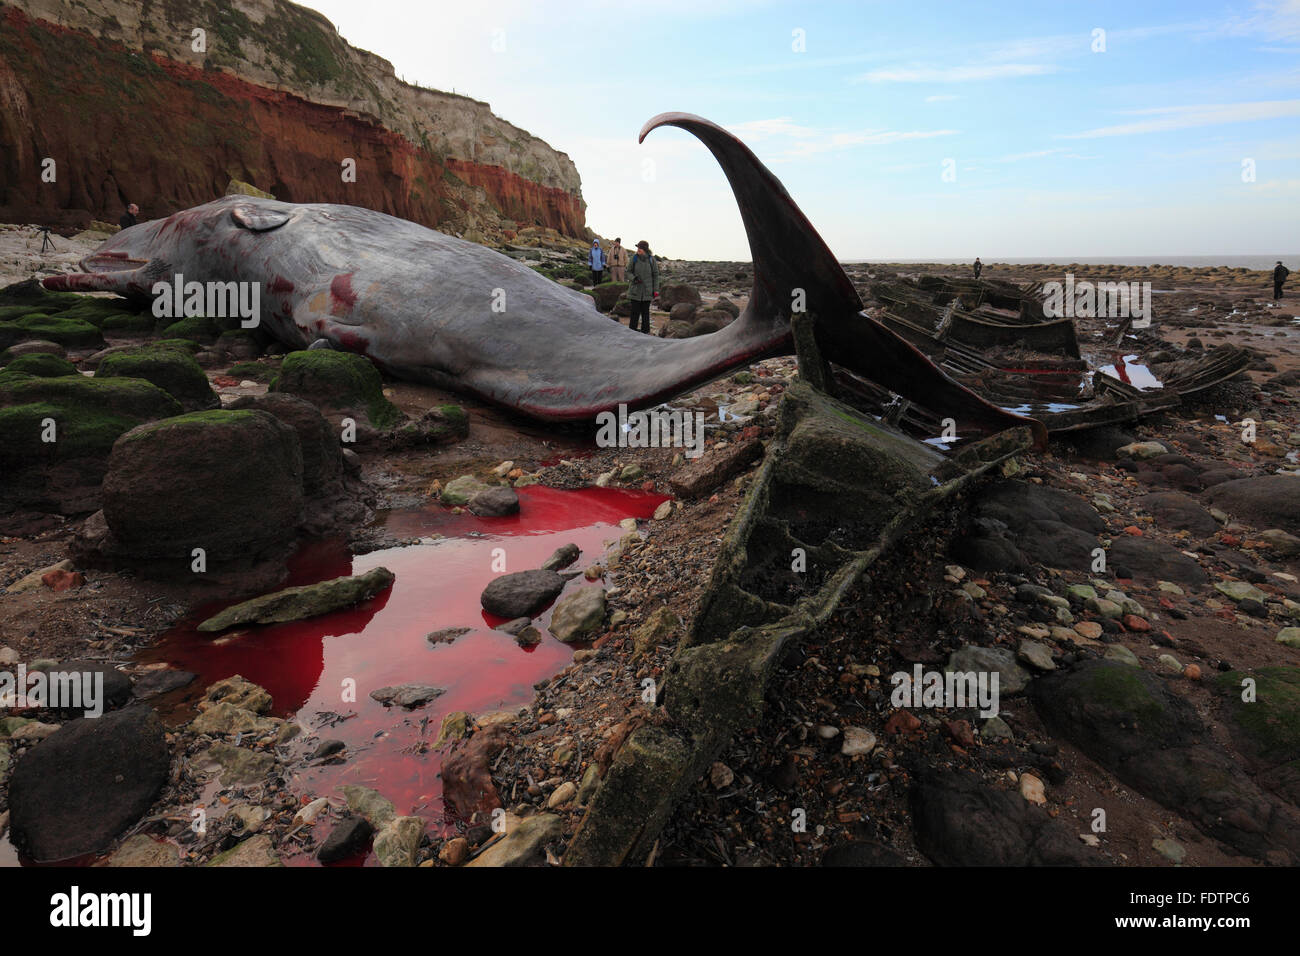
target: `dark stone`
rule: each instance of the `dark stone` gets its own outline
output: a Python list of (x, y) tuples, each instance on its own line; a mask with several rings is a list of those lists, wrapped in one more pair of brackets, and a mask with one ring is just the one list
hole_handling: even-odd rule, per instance
[(250, 408), (267, 412), (294, 429), (298, 437), (303, 459), (303, 485), (306, 494), (337, 493), (343, 473), (343, 458), (338, 434), (314, 404), (297, 396), (284, 393), (269, 393), (261, 396), (247, 396), (236, 399), (226, 407), (232, 410)]
[(317, 851), (317, 859), (323, 864), (335, 863), (353, 856), (364, 850), (370, 841), (373, 831), (371, 824), (362, 817), (350, 817), (338, 823)]
[(1243, 478), (1218, 484), (1206, 492), (1206, 497), (1220, 509), (1260, 529), (1279, 528), (1293, 534), (1300, 533), (1300, 481), (1285, 475), (1270, 475), (1262, 477)]
[(1197, 562), (1166, 543), (1149, 537), (1124, 535), (1115, 537), (1107, 556), (1108, 562), (1115, 568), (1122, 566), (1130, 578), (1152, 586), (1156, 580), (1166, 580), (1181, 584), (1197, 586), (1206, 583), (1207, 575)]
[(102, 851), (149, 809), (166, 782), (171, 763), (161, 721), (143, 704), (93, 719), (81, 718), (69, 722), (18, 759), (9, 784), (11, 839), (22, 853), (39, 862), (65, 860)]
[(1088, 852), (1065, 825), (1049, 816), (1044, 809), (1031, 805), (1014, 791), (994, 789), (977, 776), (961, 772), (923, 772), (911, 790), (910, 801), (918, 848), (939, 866), (1028, 866), (1105, 865), (1097, 854)]
[(166, 668), (147, 672), (135, 680), (133, 691), (137, 698), (145, 699), (161, 695), (187, 686), (195, 680), (197, 675), (187, 671)]
[(1072, 741), (1087, 755), (1146, 796), (1188, 817), (1203, 831), (1244, 853), (1262, 860), (1275, 852), (1294, 861), (1300, 857), (1300, 813), (1262, 792), (1245, 772), (1214, 741), (1192, 705), (1171, 690), (1166, 682), (1148, 671), (1109, 661), (1089, 661), (1068, 671), (1059, 671), (1039, 678), (1030, 687), (1032, 701), (1048, 728)]
[(250, 557), (291, 542), (303, 513), (303, 459), (296, 432), (268, 412), (250, 410), (199, 412), (140, 426), (124, 434), (114, 445), (103, 487), (104, 515), (122, 553), (131, 558), (175, 559), (179, 570), (188, 571), (193, 547), (204, 548), (208, 562)]
[(1169, 530), (1186, 530), (1199, 537), (1206, 537), (1213, 534), (1217, 529), (1217, 522), (1193, 499), (1179, 492), (1150, 493), (1137, 501), (1136, 505), (1151, 514), (1162, 528)]
[[(99, 661), (74, 659), (62, 662), (56, 667), (50, 669), (46, 673), (71, 673), (79, 675), (83, 672), (102, 676), (103, 707), (105, 711), (115, 709), (125, 704), (131, 696), (132, 689), (130, 677), (110, 664)], [(84, 712), (84, 708), (65, 709), (61, 712), (70, 716), (81, 716)]]
[(426, 641), (431, 644), (450, 643), (469, 632), (474, 628), (462, 626), (444, 628), (426, 635)]
[(309, 758), (311, 760), (323, 759), (334, 755), (343, 751), (346, 747), (345, 742), (338, 739), (329, 739), (321, 742), (312, 753)]
[(572, 565), (578, 558), (581, 552), (580, 547), (572, 542), (559, 547), (541, 566), (542, 570), (559, 571)]
[(506, 574), (493, 580), (483, 591), (481, 597), (482, 607), (490, 613), (510, 619), (532, 615), (546, 606), (562, 591), (565, 581), (557, 572), (540, 569)]
[(520, 509), (520, 504), (518, 496), (514, 489), (508, 486), (494, 486), (477, 493), (468, 503), (468, 509), (473, 513), (480, 516), (506, 516), (519, 513)]

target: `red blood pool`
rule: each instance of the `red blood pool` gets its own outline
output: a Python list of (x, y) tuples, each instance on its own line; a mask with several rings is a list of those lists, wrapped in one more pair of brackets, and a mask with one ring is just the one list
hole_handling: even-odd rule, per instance
[[(568, 491), (535, 486), (518, 489), (522, 507), (517, 515), (491, 518), (452, 514), (441, 505), (388, 514), (385, 527), (398, 538), (444, 535), (432, 544), (393, 548), (353, 557), (339, 541), (320, 541), (304, 546), (290, 563), (289, 587), (385, 566), (397, 576), (392, 588), (363, 605), (304, 621), (230, 631), (237, 636), (216, 641), (193, 628), (229, 602), (203, 607), (140, 656), (140, 662), (163, 661), (199, 675), (170, 714), (177, 721), (193, 718), (193, 702), (211, 682), (237, 673), (267, 689), (272, 695), (274, 716), (296, 717), (315, 737), (345, 741), (348, 759), (340, 764), (294, 769), (293, 786), (297, 792), (337, 798), (337, 786), (350, 782), (376, 788), (395, 804), (399, 813), (426, 816), (432, 830), (446, 829), (439, 774), (443, 754), (431, 749), (444, 716), (457, 710), (475, 714), (518, 707), (532, 701), (534, 684), (567, 666), (574, 650), (546, 632), (550, 608), (536, 615), (543, 642), (526, 649), (492, 626), (503, 621), (483, 611), (478, 600), (485, 585), (504, 572), (535, 569), (559, 547), (573, 541), (583, 550), (575, 569), (587, 566), (624, 533), (617, 523), (626, 517), (649, 518), (665, 496), (611, 488)], [(368, 696), (376, 688), (409, 682), (428, 683), (448, 690), (428, 705), (411, 711), (384, 707)], [(430, 645), (424, 638), (430, 632), (457, 625), (475, 628), (452, 642)], [(320, 714), (357, 715), (337, 723), (322, 722)], [(355, 701), (344, 701), (345, 681), (355, 681)], [(303, 855), (287, 861), (310, 866), (315, 858)], [(579, 576), (565, 591), (591, 585)]]

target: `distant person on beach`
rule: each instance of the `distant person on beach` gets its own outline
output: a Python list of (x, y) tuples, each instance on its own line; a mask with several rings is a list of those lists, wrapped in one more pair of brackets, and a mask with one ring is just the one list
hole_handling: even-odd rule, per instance
[(611, 282), (625, 282), (625, 270), (628, 258), (626, 250), (621, 244), (621, 237), (616, 237), (607, 256), (607, 262), (611, 275)]
[(1279, 259), (1276, 264), (1273, 274), (1273, 301), (1277, 301), (1283, 296), (1283, 284), (1290, 273)]
[(980, 276), (983, 266), (979, 257), (977, 257), (973, 264), (974, 279), (978, 280)]
[(652, 301), (658, 296), (658, 280), (657, 267), (647, 242), (643, 240), (637, 243), (637, 250), (630, 263), (630, 280), (628, 295), (632, 309), (629, 328), (637, 330), (649, 334), (650, 330), (650, 309)]
[(589, 254), (589, 263), (592, 273), (593, 286), (601, 284), (601, 278), (605, 265), (603, 252), (598, 239), (595, 239)]
[(128, 204), (126, 213), (120, 218), (119, 223), (121, 229), (126, 229), (136, 225), (138, 221), (139, 207), (133, 203)]

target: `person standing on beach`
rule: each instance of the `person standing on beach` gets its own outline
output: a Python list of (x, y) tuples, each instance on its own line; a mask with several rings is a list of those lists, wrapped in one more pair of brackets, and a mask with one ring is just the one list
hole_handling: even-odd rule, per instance
[(126, 229), (137, 224), (138, 220), (139, 208), (136, 204), (131, 203), (126, 206), (127, 212), (119, 219), (119, 225), (121, 229)]
[(630, 280), (628, 295), (632, 310), (629, 327), (633, 330), (637, 330), (640, 323), (640, 332), (650, 334), (650, 309), (652, 301), (658, 296), (658, 281), (657, 266), (646, 241), (642, 240), (637, 243), (637, 250), (630, 263)]
[(1276, 264), (1273, 274), (1273, 301), (1277, 301), (1283, 296), (1283, 284), (1290, 273), (1279, 259)]
[(625, 270), (628, 260), (626, 249), (621, 246), (621, 237), (616, 237), (607, 257), (607, 262), (611, 275), (611, 281), (618, 282), (625, 282)]
[(977, 257), (973, 264), (974, 279), (978, 280), (980, 276), (983, 266), (979, 257)]
[(601, 284), (601, 278), (605, 265), (603, 252), (598, 239), (594, 239), (589, 255), (589, 264), (591, 269), (593, 286)]

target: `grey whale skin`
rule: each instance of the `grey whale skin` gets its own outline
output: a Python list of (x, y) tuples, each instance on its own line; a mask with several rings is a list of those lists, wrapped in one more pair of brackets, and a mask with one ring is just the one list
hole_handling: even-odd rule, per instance
[[(749, 303), (739, 318), (718, 332), (687, 339), (662, 339), (633, 331), (597, 311), (590, 297), (558, 285), (508, 256), (420, 225), (357, 206), (291, 203), (233, 195), (123, 230), (80, 263), (83, 272), (45, 278), (47, 289), (110, 292), (146, 299), (157, 281), (260, 282), (262, 326), (286, 347), (300, 350), (321, 337), (339, 349), (363, 353), (390, 376), (469, 393), (543, 422), (580, 421), (625, 403), (631, 410), (654, 405), (760, 358), (794, 352), (790, 321), (796, 290), (802, 290), (818, 346), (829, 360), (983, 434), (1018, 425), (1043, 426), (995, 407), (950, 378), (913, 347), (870, 317), (842, 268), (775, 176), (735, 136), (707, 120), (686, 113), (664, 113), (647, 122), (638, 139), (660, 126), (678, 126), (699, 138), (717, 158), (738, 202), (752, 255), (754, 279)], [(492, 311), (504, 295), (504, 311)]]

